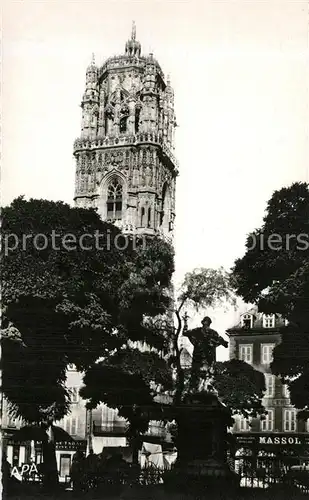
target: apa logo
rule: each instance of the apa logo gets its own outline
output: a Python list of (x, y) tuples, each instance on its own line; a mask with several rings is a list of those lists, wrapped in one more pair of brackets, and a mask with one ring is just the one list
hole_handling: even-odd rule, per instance
[(24, 464), (20, 467), (14, 466), (11, 472), (11, 476), (13, 476), (17, 479), (21, 481), (23, 476), (25, 473), (34, 474), (38, 474), (38, 470), (36, 464), (32, 463), (33, 464)]

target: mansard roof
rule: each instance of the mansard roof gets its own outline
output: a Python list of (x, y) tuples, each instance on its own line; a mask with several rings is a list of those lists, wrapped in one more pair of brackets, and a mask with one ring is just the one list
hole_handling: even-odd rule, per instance
[[(279, 331), (280, 328), (286, 326), (285, 319), (279, 314), (274, 314), (275, 319), (275, 323), (274, 327), (269, 328), (264, 326), (263, 319), (266, 313), (259, 312), (257, 307), (253, 306), (241, 314), (240, 314), (238, 322), (227, 330), (227, 334), (234, 332), (237, 332), (246, 330), (255, 332), (260, 331), (265, 331), (270, 332)], [(252, 327), (250, 328), (244, 326), (242, 320), (247, 316), (252, 316)]]

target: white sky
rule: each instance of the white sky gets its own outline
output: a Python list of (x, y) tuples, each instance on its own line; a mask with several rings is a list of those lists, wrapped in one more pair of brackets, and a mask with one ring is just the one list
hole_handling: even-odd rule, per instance
[[(218, 0), (182, 1), (160, 0), (135, 1), (87, 0), (80, 1), (60, 0), (4, 0), (2, 7), (3, 20), (2, 133), (2, 205), (6, 204), (19, 195), (73, 202), (75, 166), (72, 155), (73, 142), (80, 132), (81, 111), (79, 106), (84, 89), (86, 68), (94, 51), (98, 65), (111, 55), (123, 52), (125, 42), (130, 35), (132, 19), (137, 23), (137, 39), (142, 43), (142, 52), (154, 52), (165, 74), (169, 73), (175, 92), (175, 106), (179, 127), (176, 131), (176, 153), (180, 163), (180, 173), (177, 188), (176, 233), (176, 261), (178, 278), (195, 267), (231, 267), (235, 258), (243, 254), (246, 234), (260, 225), (266, 203), (274, 190), (298, 180), (309, 181), (308, 112), (308, 3), (304, 0)], [(236, 314), (215, 312), (213, 326), (221, 332), (232, 324)]]

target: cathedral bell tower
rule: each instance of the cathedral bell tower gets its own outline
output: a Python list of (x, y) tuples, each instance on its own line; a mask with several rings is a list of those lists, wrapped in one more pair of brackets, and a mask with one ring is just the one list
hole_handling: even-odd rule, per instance
[(136, 39), (136, 29), (133, 23), (131, 38), (125, 43), (125, 54), (108, 58), (101, 67), (97, 67), (93, 58), (86, 72), (86, 86), (81, 105), (82, 111), (81, 135), (74, 143), (74, 155), (76, 160), (75, 201), (76, 207), (96, 207), (102, 219), (113, 223), (124, 231), (139, 234), (159, 235), (169, 240), (172, 238), (175, 213), (175, 183), (178, 172), (176, 159), (173, 154), (174, 148), (174, 132), (176, 124), (174, 109), (174, 93), (169, 81), (165, 78), (160, 66), (152, 54), (145, 56), (141, 55), (141, 45)]

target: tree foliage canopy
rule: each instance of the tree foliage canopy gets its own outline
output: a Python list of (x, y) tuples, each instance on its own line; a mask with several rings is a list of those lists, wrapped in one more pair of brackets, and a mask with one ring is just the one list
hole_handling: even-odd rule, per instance
[(304, 410), (303, 416), (309, 415), (309, 268), (309, 186), (305, 183), (295, 183), (289, 187), (276, 191), (268, 202), (265, 216), (261, 228), (255, 230), (247, 239), (247, 249), (245, 255), (236, 261), (233, 271), (233, 275), (238, 294), (247, 302), (256, 303), (262, 312), (280, 314), (289, 321), (289, 325), (282, 330), (282, 341), (274, 350), (273, 372), (288, 382), (292, 402), (297, 407)]
[[(236, 305), (233, 279), (223, 268), (216, 269), (198, 268), (186, 274), (177, 299), (176, 317), (178, 321), (175, 334), (175, 346), (184, 328), (182, 311), (193, 310), (200, 312), (220, 306)], [(233, 414), (241, 413), (246, 416), (255, 416), (265, 410), (262, 404), (263, 393), (265, 386), (264, 376), (249, 365), (241, 361), (233, 360), (229, 361), (216, 363), (214, 386), (221, 400), (229, 407)], [(191, 371), (182, 369), (179, 358), (180, 354), (178, 347), (175, 364), (177, 371), (175, 398), (176, 404), (184, 397)]]
[[(146, 240), (127, 239), (115, 226), (103, 222), (95, 211), (70, 207), (63, 203), (19, 198), (3, 210), (2, 235), (4, 244), (2, 250), (4, 265), (2, 277), (3, 283), (3, 390), (16, 412), (29, 422), (42, 421), (48, 413), (51, 419), (60, 419), (67, 411), (69, 402), (65, 383), (67, 363), (73, 363), (81, 370), (87, 370), (92, 367), (99, 357), (103, 358), (127, 347), (129, 341), (145, 341), (158, 350), (166, 341), (165, 337), (156, 335), (155, 328), (150, 320), (165, 312), (170, 302), (169, 286), (173, 269), (173, 252), (168, 244), (158, 239)], [(99, 245), (95, 243), (95, 234), (100, 234)], [(69, 239), (77, 244), (62, 244)], [(5, 243), (10, 243), (11, 249), (6, 248)], [(81, 237), (83, 242), (85, 249), (80, 245)]]
[(241, 414), (247, 417), (256, 417), (261, 414), (263, 414), (265, 410), (262, 404), (262, 399), (264, 395), (265, 388), (265, 381), (264, 374), (256, 370), (251, 366), (243, 361), (232, 359), (233, 360), (222, 362), (217, 362), (216, 369), (215, 381), (214, 385), (222, 401), (231, 411), (233, 415)]
[(221, 266), (219, 269), (203, 268), (197, 268), (190, 272), (186, 273), (180, 291), (178, 299), (180, 309), (185, 305), (187, 307), (192, 307), (198, 311), (207, 308), (213, 308), (224, 303), (235, 304), (235, 296), (231, 284), (230, 275)]
[[(173, 420), (178, 399), (183, 397), (184, 375), (179, 363), (180, 357), (178, 342), (183, 325), (181, 313), (189, 306), (198, 309), (211, 308), (226, 301), (233, 304), (234, 298), (229, 275), (222, 269), (216, 270), (201, 268), (186, 275), (175, 305), (178, 322), (175, 328), (170, 316), (173, 306), (171, 294), (171, 277), (174, 269), (173, 252), (168, 244), (159, 239), (140, 240), (128, 239), (114, 226), (103, 222), (95, 211), (70, 207), (63, 203), (19, 198), (3, 210), (3, 237), (8, 241), (16, 235), (19, 245), (7, 252), (4, 246), (3, 295), (4, 312), (3, 331), (3, 389), (15, 412), (29, 422), (61, 419), (68, 411), (70, 398), (65, 385), (67, 364), (74, 363), (84, 374), (84, 387), (80, 393), (88, 402), (88, 408), (94, 408), (101, 402), (119, 410), (119, 414), (129, 420), (133, 434), (147, 429), (149, 420)], [(247, 412), (250, 404), (257, 410), (261, 393), (261, 382), (250, 367), (245, 366), (246, 376), (244, 385), (239, 364), (218, 363), (217, 385), (219, 393), (234, 412)], [(62, 244), (67, 235), (77, 243), (86, 234), (88, 250), (72, 243), (69, 249)], [(176, 395), (174, 405), (163, 403), (159, 394)], [(101, 235), (99, 248), (93, 243), (96, 232)], [(41, 234), (37, 239), (39, 246), (34, 245), (33, 236)], [(145, 352), (140, 348), (144, 343), (149, 347)], [(25, 235), (29, 235), (26, 245), (22, 245)], [(47, 237), (47, 245), (42, 244)]]

